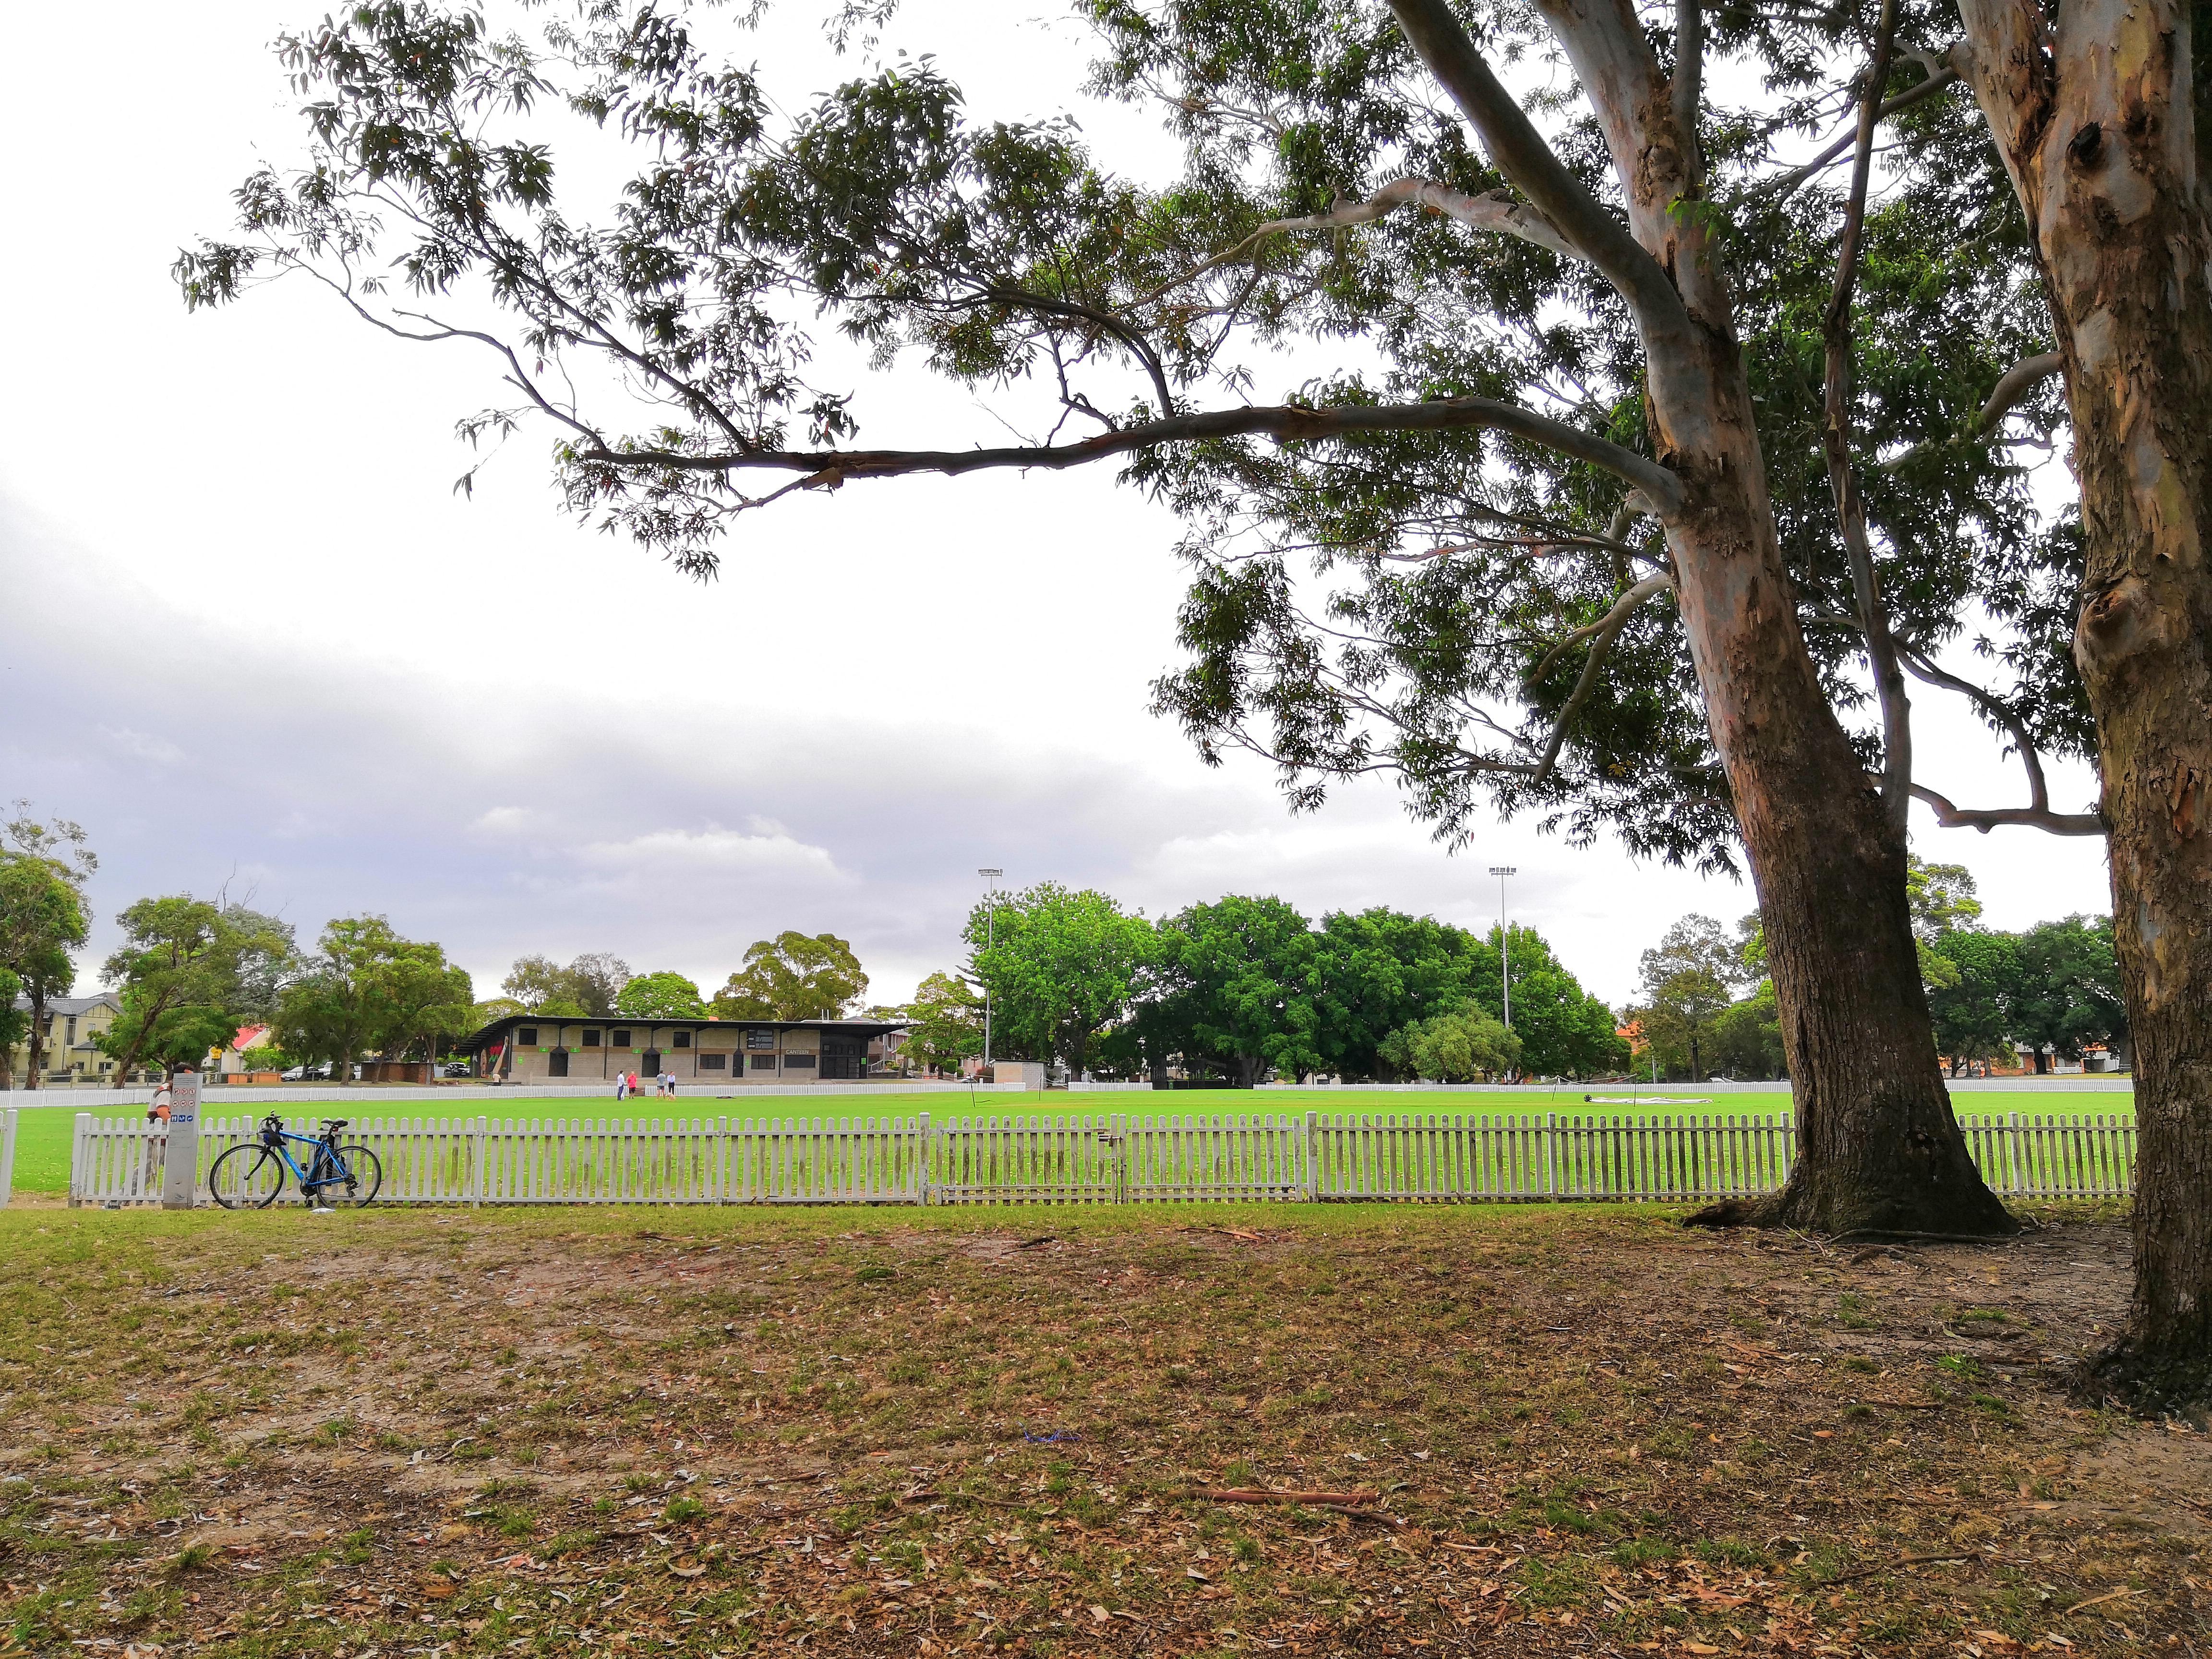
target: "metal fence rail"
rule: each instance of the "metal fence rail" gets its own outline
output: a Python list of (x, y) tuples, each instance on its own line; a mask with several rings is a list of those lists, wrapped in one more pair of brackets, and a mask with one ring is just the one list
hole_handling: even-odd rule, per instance
[[(946, 1118), (520, 1120), (400, 1118), (358, 1121), (343, 1134), (375, 1152), (384, 1168), (383, 1202), (452, 1204), (696, 1204), (1089, 1202), (1233, 1200), (1553, 1201), (1695, 1201), (1775, 1191), (1789, 1176), (1796, 1127), (1789, 1115), (1342, 1115), (1308, 1113), (1226, 1115), (1040, 1114)], [(2016, 1113), (1960, 1115), (1970, 1151), (1992, 1189), (2008, 1198), (2124, 1197), (2133, 1189), (2136, 1141), (2133, 1116), (2061, 1117)], [(137, 1117), (104, 1119), (76, 1116), (69, 1189), (71, 1204), (127, 1205), (159, 1202), (164, 1132)], [(209, 1119), (201, 1125), (199, 1184), (222, 1151), (256, 1136), (258, 1118)]]

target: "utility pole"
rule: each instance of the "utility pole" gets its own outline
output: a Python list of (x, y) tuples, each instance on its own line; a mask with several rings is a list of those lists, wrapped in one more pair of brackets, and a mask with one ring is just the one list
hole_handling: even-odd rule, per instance
[[(987, 880), (987, 953), (994, 943), (995, 903), (996, 880), (1005, 873), (1000, 868), (979, 868), (977, 874)], [(987, 1069), (991, 1066), (992, 1021), (992, 996), (988, 979), (986, 984), (986, 1023), (983, 1060), (983, 1066)]]
[(1509, 930), (1506, 912), (1505, 878), (1517, 873), (1516, 866), (1490, 866), (1489, 873), (1499, 880), (1500, 892), (1501, 978), (1504, 1025), (1510, 1030)]

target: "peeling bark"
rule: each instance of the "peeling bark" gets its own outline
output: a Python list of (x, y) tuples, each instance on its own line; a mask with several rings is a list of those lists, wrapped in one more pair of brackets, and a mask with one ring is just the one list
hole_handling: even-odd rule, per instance
[(2173, 0), (2070, 0), (2050, 22), (2033, 0), (1960, 0), (1967, 38), (1957, 52), (2034, 231), (2065, 372), (2086, 535), (2086, 577), (2074, 648), (2097, 722), (2113, 896), (2114, 934), (2135, 1046), (2140, 1151), (2134, 1221), (2136, 1279), (2129, 1333), (2097, 1367), (2100, 1379), (2148, 1406), (2212, 1394), (2212, 843), (2204, 796), (2212, 772), (2212, 580), (2204, 545), (2212, 529), (2212, 228), (2198, 167), (2189, 9)]

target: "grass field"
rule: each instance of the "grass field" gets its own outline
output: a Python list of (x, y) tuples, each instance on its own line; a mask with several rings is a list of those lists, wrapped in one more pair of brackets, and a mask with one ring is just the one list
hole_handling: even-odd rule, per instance
[[(742, 1115), (750, 1119), (909, 1117), (926, 1111), (935, 1118), (1049, 1113), (1205, 1115), (1302, 1112), (1399, 1115), (1505, 1116), (1550, 1112), (1615, 1117), (1774, 1115), (1790, 1109), (1787, 1092), (1702, 1095), (1692, 1086), (1565, 1085), (1480, 1095), (1406, 1094), (1334, 1087), (1307, 1090), (1134, 1091), (1086, 1095), (1079, 1091), (973, 1096), (901, 1094), (865, 1096), (718, 1097), (703, 1093), (617, 1103), (611, 1098), (535, 1098), (478, 1091), (456, 1094), (453, 1103), (404, 1101), (380, 1104), (374, 1091), (364, 1089), (357, 1103), (303, 1103), (292, 1110), (303, 1121), (330, 1116), (416, 1118), (479, 1114), (509, 1120), (686, 1120)], [(21, 1109), (15, 1185), (26, 1194), (67, 1192), (71, 1125), (78, 1108), (64, 1104)], [(2107, 1115), (2132, 1110), (2130, 1093), (2021, 1091), (1961, 1093), (1953, 1102), (1961, 1115), (2027, 1112), (2050, 1116)], [(1585, 1104), (1589, 1096), (1664, 1095), (1680, 1105)], [(268, 1107), (240, 1102), (225, 1111), (219, 1095), (203, 1107), (210, 1116), (257, 1115)], [(95, 1115), (130, 1117), (136, 1109), (109, 1108)]]
[(2038, 1209), (2044, 1230), (2007, 1246), (1828, 1249), (1796, 1238), (1686, 1232), (1662, 1211), (1243, 1207), (1118, 1211), (231, 1214), (19, 1211), (0, 1215), (0, 1653), (476, 1659), (770, 1654), (1119, 1659), (1123, 1656), (1842, 1656), (2203, 1653), (2212, 1437), (2135, 1423), (2068, 1399), (2058, 1381), (2124, 1310), (2126, 1235), (2106, 1211)]

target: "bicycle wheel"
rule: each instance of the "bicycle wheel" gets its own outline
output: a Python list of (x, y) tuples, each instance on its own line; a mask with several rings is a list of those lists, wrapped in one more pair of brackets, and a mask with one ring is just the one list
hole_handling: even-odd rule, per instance
[(373, 1202), (381, 1187), (381, 1162), (369, 1148), (356, 1143), (341, 1146), (337, 1151), (349, 1172), (344, 1178), (331, 1182), (319, 1189), (326, 1203), (362, 1207)]
[(258, 1143), (250, 1142), (231, 1147), (220, 1155), (210, 1170), (209, 1188), (216, 1202), (226, 1209), (264, 1208), (274, 1201), (282, 1189), (286, 1169), (282, 1159)]

